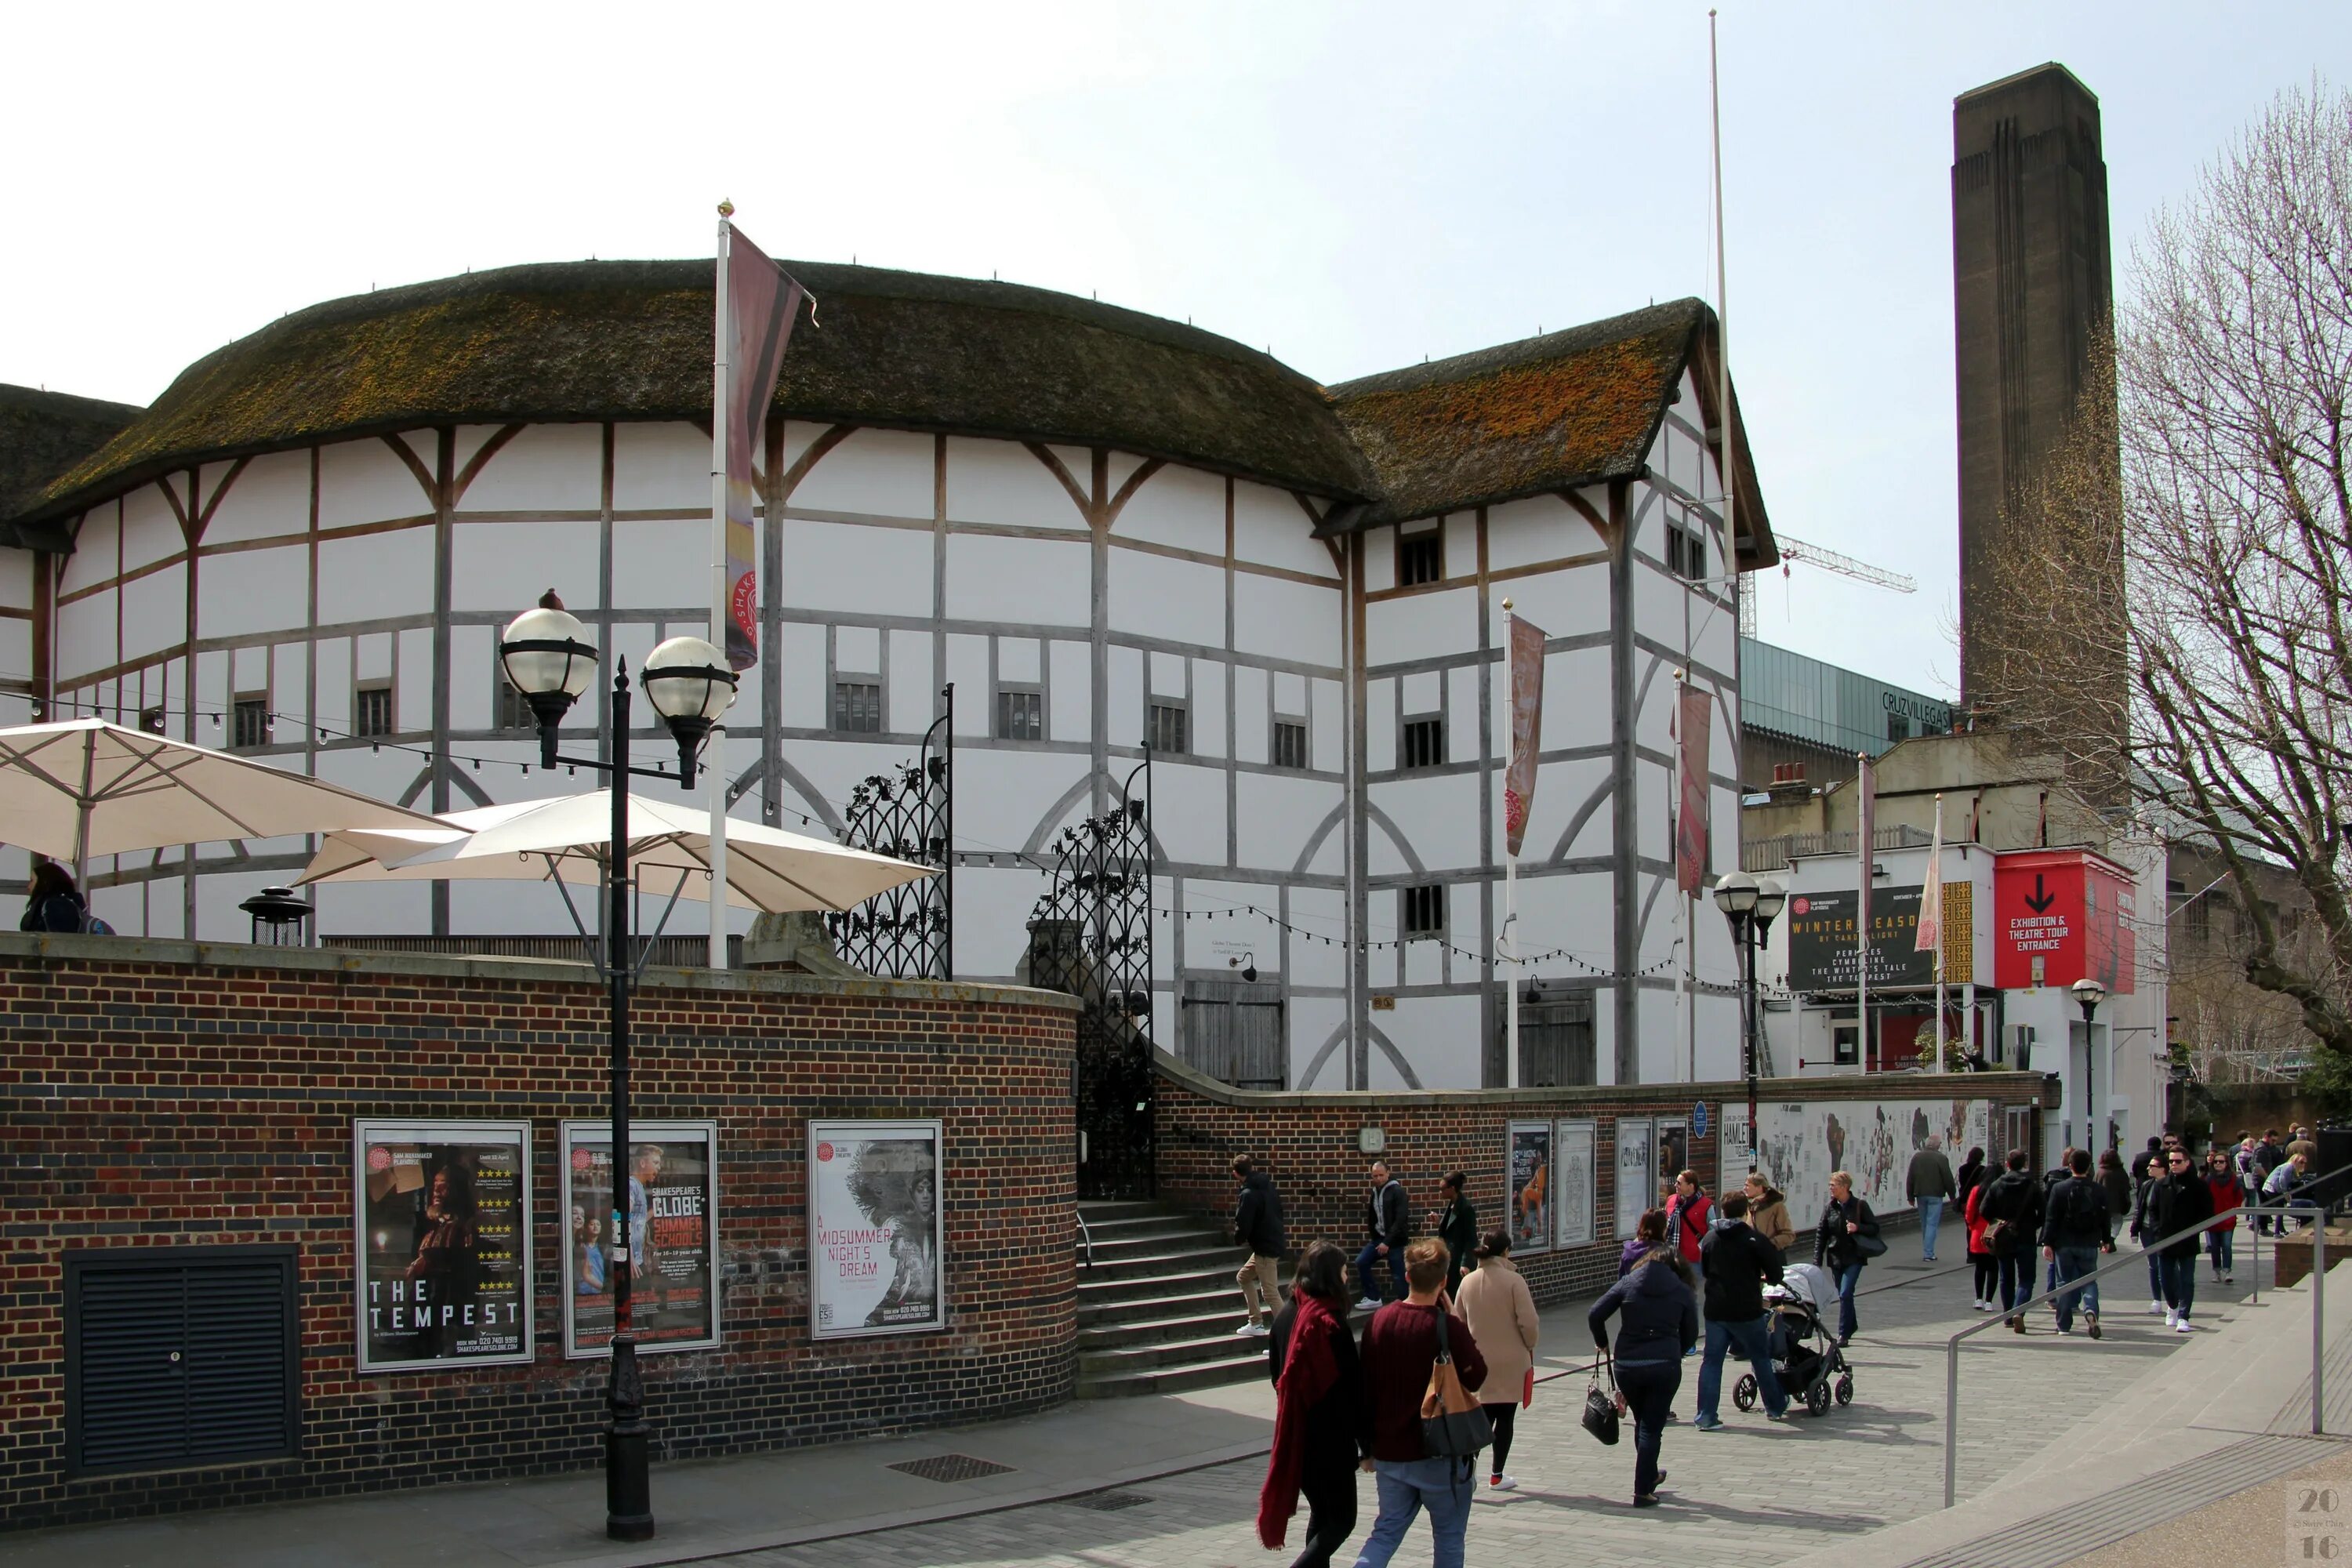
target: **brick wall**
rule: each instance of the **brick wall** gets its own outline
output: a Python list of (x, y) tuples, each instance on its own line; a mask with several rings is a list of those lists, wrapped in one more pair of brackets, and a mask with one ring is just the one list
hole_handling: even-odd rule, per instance
[[(1687, 1120), (1695, 1102), (1705, 1100), (1714, 1117), (1727, 1101), (1745, 1104), (1745, 1082), (1476, 1091), (1271, 1092), (1234, 1090), (1160, 1055), (1155, 1113), (1160, 1196), (1206, 1216), (1229, 1217), (1236, 1188), (1228, 1162), (1242, 1152), (1268, 1163), (1285, 1202), (1288, 1244), (1294, 1253), (1318, 1238), (1341, 1243), (1351, 1257), (1363, 1243), (1370, 1157), (1359, 1152), (1360, 1130), (1377, 1126), (1385, 1136), (1385, 1162), (1409, 1192), (1415, 1235), (1426, 1230), (1426, 1212), (1443, 1207), (1437, 1192), (1444, 1173), (1461, 1169), (1482, 1231), (1499, 1224), (1506, 1208), (1503, 1163), (1508, 1123), (1581, 1119), (1595, 1122), (1594, 1244), (1540, 1255), (1514, 1256), (1539, 1303), (1549, 1304), (1595, 1294), (1614, 1278), (1622, 1238), (1614, 1234), (1616, 1184), (1612, 1155), (1618, 1118)], [(1940, 1096), (1991, 1101), (1991, 1160), (2001, 1158), (2002, 1106), (2042, 1106), (2047, 1087), (2040, 1074), (1993, 1073), (1956, 1076), (1901, 1075), (1774, 1080), (1759, 1086), (1760, 1103), (1911, 1100)], [(1690, 1138), (1689, 1163), (1708, 1193), (1719, 1190), (1718, 1138), (1712, 1124), (1706, 1136)], [(1791, 1217), (1801, 1236), (1817, 1216), (1791, 1198)]]
[[(550, 965), (114, 939), (0, 936), (0, 1521), (16, 1527), (588, 1466), (600, 1461), (604, 1363), (562, 1359), (557, 1123), (604, 1115), (605, 997), (585, 973)], [(658, 1460), (1000, 1416), (1067, 1397), (1075, 1338), (1072, 1014), (1062, 998), (1007, 988), (650, 970), (634, 1006), (633, 1108), (635, 1116), (719, 1121), (723, 1347), (642, 1357)], [(65, 1474), (61, 1256), (67, 1248), (293, 1243), (299, 1269), (301, 1457), (219, 1469), (76, 1479)], [(360, 1377), (354, 1353), (352, 1122), (358, 1116), (530, 1121), (536, 1364)], [(949, 1331), (813, 1343), (808, 1334), (804, 1124), (810, 1117), (942, 1117)]]

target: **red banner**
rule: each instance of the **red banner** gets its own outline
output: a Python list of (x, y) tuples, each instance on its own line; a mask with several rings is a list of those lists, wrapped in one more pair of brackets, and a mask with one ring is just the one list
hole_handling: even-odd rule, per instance
[(2135, 989), (2136, 943), (2132, 930), (2134, 895), (2131, 880), (2119, 868), (2084, 850), (2014, 852), (1997, 858), (1994, 882), (1995, 985), (2003, 990), (2069, 985), (2086, 975), (2100, 981), (2111, 994), (2129, 994)]
[(1686, 682), (1680, 689), (1677, 719), (1677, 744), (1680, 770), (1679, 794), (1675, 823), (1677, 885), (1685, 896), (1697, 896), (1704, 885), (1709, 857), (1709, 762), (1711, 737), (1711, 699), (1707, 690)]
[(732, 341), (729, 346), (726, 421), (726, 541), (727, 603), (726, 653), (730, 667), (740, 671), (758, 662), (754, 460), (803, 290), (740, 231), (730, 229), (729, 238), (728, 308)]
[(1520, 852), (1538, 776), (1546, 633), (1516, 614), (1508, 618), (1508, 637), (1511, 747), (1505, 779), (1505, 810), (1507, 854), (1515, 859)]

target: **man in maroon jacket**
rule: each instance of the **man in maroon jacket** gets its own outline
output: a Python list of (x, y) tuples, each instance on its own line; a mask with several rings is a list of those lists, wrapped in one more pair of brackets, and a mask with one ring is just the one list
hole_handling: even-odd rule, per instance
[(1385, 1568), (1419, 1510), (1428, 1509), (1434, 1538), (1433, 1568), (1463, 1568), (1473, 1484), (1470, 1460), (1425, 1457), (1421, 1436), (1421, 1408), (1437, 1352), (1437, 1324), (1443, 1313), (1454, 1365), (1465, 1388), (1477, 1388), (1486, 1381), (1486, 1368), (1469, 1330), (1443, 1294), (1450, 1261), (1444, 1243), (1426, 1237), (1409, 1246), (1403, 1253), (1409, 1296), (1381, 1310), (1364, 1331), (1360, 1350), (1363, 1388), (1361, 1448), (1371, 1456), (1362, 1466), (1376, 1475), (1380, 1513), (1356, 1560), (1356, 1568)]

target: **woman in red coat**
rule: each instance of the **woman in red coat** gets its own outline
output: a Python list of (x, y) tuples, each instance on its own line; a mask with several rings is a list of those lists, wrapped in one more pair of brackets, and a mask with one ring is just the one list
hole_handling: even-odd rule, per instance
[(1998, 1289), (1999, 1258), (1990, 1249), (1986, 1238), (1987, 1223), (1979, 1212), (1979, 1200), (1990, 1184), (1981, 1180), (1969, 1186), (1964, 1207), (1967, 1234), (1967, 1252), (1973, 1268), (1974, 1287), (1973, 1308), (1979, 1311), (1994, 1310), (1993, 1299)]
[(1712, 1215), (1713, 1203), (1701, 1188), (1694, 1172), (1686, 1169), (1678, 1173), (1666, 1206), (1667, 1236), (1685, 1263), (1696, 1267), (1700, 1262), (1700, 1245), (1707, 1231)]
[[(2216, 1215), (2231, 1214), (2245, 1204), (2247, 1194), (2231, 1161), (2225, 1152), (2218, 1149), (2209, 1153), (2206, 1178)], [(2238, 1221), (2231, 1216), (2206, 1232), (2209, 1256), (2216, 1280), (2233, 1283), (2233, 1233)]]

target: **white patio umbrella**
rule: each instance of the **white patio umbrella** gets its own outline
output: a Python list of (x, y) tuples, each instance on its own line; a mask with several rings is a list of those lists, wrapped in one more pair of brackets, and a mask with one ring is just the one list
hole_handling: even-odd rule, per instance
[[(595, 883), (609, 855), (611, 800), (607, 791), (447, 814), (434, 829), (351, 832), (333, 834), (299, 882), (498, 879)], [(731, 820), (728, 823), (727, 893), (729, 903), (767, 912), (845, 910), (898, 886), (934, 874), (933, 868), (751, 823)], [(710, 868), (709, 818), (698, 803), (665, 801), (632, 793), (628, 804), (629, 868), (644, 891), (658, 895), (706, 885)]]
[(91, 718), (0, 729), (0, 839), (72, 864), (79, 882), (89, 857), (190, 844), (363, 828), (441, 827), (435, 818), (337, 785), (242, 757)]

